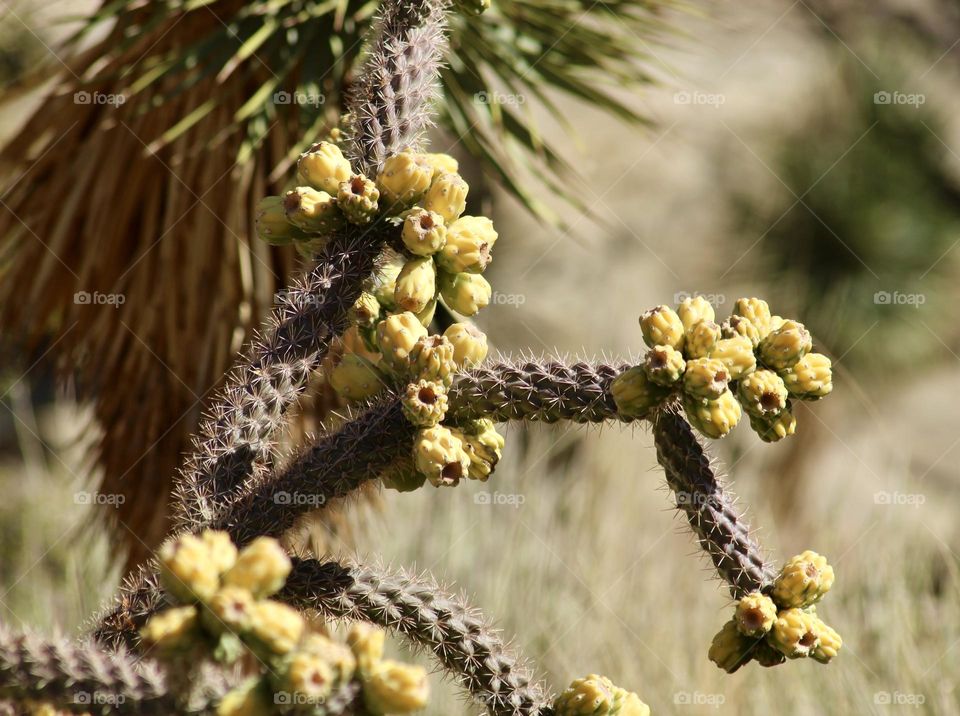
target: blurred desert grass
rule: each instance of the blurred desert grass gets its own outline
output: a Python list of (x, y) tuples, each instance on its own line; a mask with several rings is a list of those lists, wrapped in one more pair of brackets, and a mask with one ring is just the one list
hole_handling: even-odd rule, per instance
[[(505, 459), (489, 483), (408, 494), (384, 493), (383, 510), (358, 514), (366, 526), (356, 545), (341, 554), (427, 570), (463, 591), (489, 615), (557, 688), (584, 673), (599, 672), (636, 691), (660, 714), (955, 714), (960, 712), (960, 565), (958, 395), (960, 380), (957, 334), (939, 326), (955, 314), (957, 251), (929, 255), (930, 273), (902, 285), (902, 269), (884, 254), (872, 260), (869, 290), (817, 308), (830, 316), (830, 343), (814, 334), (839, 366), (834, 396), (800, 415), (801, 453), (756, 442), (744, 427), (714, 448), (766, 546), (778, 560), (810, 547), (831, 557), (839, 578), (819, 613), (844, 634), (844, 650), (830, 667), (803, 662), (766, 670), (752, 665), (728, 677), (705, 659), (711, 636), (729, 616), (730, 602), (670, 506), (645, 428), (508, 427)], [(584, 107), (572, 109), (585, 146), (572, 148), (602, 221), (569, 216), (570, 232), (547, 230), (498, 198), (500, 236), (491, 281), (509, 301), (489, 307), (480, 323), (504, 354), (556, 352), (594, 357), (635, 354), (642, 348), (635, 315), (682, 292), (703, 292), (731, 303), (739, 294), (775, 295), (775, 310), (789, 316), (801, 310), (800, 297), (770, 268), (779, 249), (761, 231), (741, 236), (729, 186), (766, 199), (785, 192), (777, 174), (776, 139), (803, 125), (804, 118), (845, 100), (845, 88), (832, 80), (846, 63), (871, 65), (828, 40), (807, 5), (769, 1), (689, 22), (692, 41), (663, 58), (664, 91), (640, 99), (660, 118), (660, 127), (645, 135), (632, 134)], [(67, 630), (76, 628), (116, 583), (105, 538), (82, 525), (91, 507), (82, 504), (82, 451), (75, 438), (84, 416), (66, 400), (34, 412), (23, 382), (10, 375), (4, 385), (7, 431), (17, 438), (1, 469), (8, 492), (0, 503), (0, 606), (8, 620)], [(944, 62), (940, 71), (895, 90), (926, 92), (944, 119), (944, 161), (957, 172), (954, 74)], [(930, 292), (924, 307), (853, 303), (879, 290)], [(895, 345), (898, 325), (916, 329), (920, 322), (931, 336), (917, 361), (891, 360), (913, 344)], [(430, 715), (461, 711), (458, 694), (438, 680)], [(831, 166), (859, 161), (855, 145)], [(852, 237), (839, 237), (833, 260), (839, 261)], [(702, 101), (677, 101), (677, 91), (701, 93)], [(878, 330), (892, 345), (869, 343)]]

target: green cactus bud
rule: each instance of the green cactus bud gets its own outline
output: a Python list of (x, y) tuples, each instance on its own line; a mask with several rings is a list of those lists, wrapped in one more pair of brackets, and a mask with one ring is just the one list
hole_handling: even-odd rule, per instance
[(730, 377), (725, 364), (718, 360), (710, 358), (699, 358), (686, 361), (686, 369), (683, 375), (683, 389), (685, 393), (698, 398), (717, 399), (728, 390)]
[(648, 351), (644, 357), (643, 366), (648, 377), (652, 382), (665, 387), (670, 387), (674, 385), (682, 378), (686, 365), (682, 354), (669, 346), (657, 346)]
[(448, 405), (448, 400), (444, 386), (438, 382), (423, 380), (408, 385), (401, 399), (404, 414), (411, 423), (419, 427), (432, 427), (440, 423), (445, 416)]
[(284, 210), (289, 221), (296, 226), (309, 233), (326, 233), (339, 228), (342, 224), (343, 218), (337, 206), (336, 200), (329, 194), (323, 191), (318, 191), (310, 187), (298, 187), (284, 194)]
[(358, 225), (367, 225), (376, 217), (378, 210), (379, 191), (374, 183), (361, 174), (352, 176), (347, 180), (340, 183), (337, 190), (337, 204), (348, 222)]
[(731, 392), (727, 390), (715, 399), (699, 398), (684, 391), (683, 395), (683, 404), (689, 424), (707, 437), (717, 439), (724, 437), (736, 426), (742, 415), (740, 406)]
[(652, 382), (648, 377), (642, 366), (636, 366), (623, 372), (611, 382), (610, 391), (620, 414), (626, 417), (643, 418), (663, 402), (670, 393), (669, 390)]
[(772, 596), (779, 606), (787, 608), (805, 608), (816, 604), (831, 588), (835, 577), (833, 568), (829, 565), (825, 557), (811, 550), (807, 550), (789, 560), (782, 568), (774, 584)]
[(759, 592), (753, 592), (741, 598), (736, 605), (734, 620), (740, 633), (747, 637), (758, 638), (763, 636), (770, 631), (777, 616), (777, 607), (771, 598)]
[(297, 168), (297, 178), (299, 182), (332, 195), (337, 195), (340, 184), (350, 179), (352, 174), (350, 163), (344, 156), (340, 148), (334, 143), (323, 141), (314, 145), (299, 157)]
[(363, 682), (363, 696), (365, 705), (373, 714), (404, 714), (425, 708), (429, 699), (429, 684), (426, 671), (422, 667), (389, 660), (383, 660), (375, 665), (370, 674)]
[(732, 338), (738, 336), (746, 337), (751, 343), (754, 348), (758, 346), (763, 336), (758, 328), (748, 319), (744, 317), (736, 315), (732, 315), (722, 326), (722, 336), (725, 338)]
[(685, 333), (683, 348), (684, 355), (688, 358), (703, 358), (708, 356), (721, 338), (721, 327), (711, 320), (702, 320), (693, 324)]
[(810, 656), (819, 662), (825, 664), (829, 663), (838, 653), (842, 645), (842, 639), (838, 632), (817, 617), (813, 617), (818, 637), (818, 645), (811, 651)]
[(283, 197), (277, 196), (269, 196), (260, 200), (257, 206), (255, 221), (256, 230), (259, 238), (269, 244), (278, 246), (288, 244), (296, 238), (303, 238), (304, 234), (288, 221), (283, 204)]
[(469, 188), (466, 182), (459, 174), (444, 172), (434, 176), (433, 182), (424, 199), (424, 207), (429, 211), (441, 215), (445, 223), (449, 225), (456, 221), (464, 212)]
[(791, 367), (783, 371), (781, 375), (787, 391), (793, 396), (803, 400), (817, 400), (829, 394), (832, 390), (832, 368), (830, 359), (825, 355), (818, 353), (808, 353)]
[(492, 287), (482, 275), (468, 273), (450, 274), (442, 273), (440, 279), (440, 290), (443, 300), (450, 309), (464, 316), (472, 316), (488, 305), (492, 294)]
[(819, 634), (815, 616), (797, 608), (788, 608), (780, 611), (772, 629), (767, 636), (768, 643), (790, 659), (803, 658), (809, 656), (819, 646)]
[(433, 299), (437, 291), (437, 280), (436, 269), (432, 258), (428, 257), (407, 260), (396, 279), (394, 295), (394, 302), (399, 309), (413, 313), (418, 313), (424, 310)]
[(410, 369), (410, 374), (419, 379), (440, 382), (446, 388), (450, 388), (457, 365), (455, 359), (455, 348), (451, 341), (444, 336), (434, 335), (419, 339), (409, 353)]
[(678, 315), (668, 306), (660, 305), (645, 312), (640, 319), (640, 324), (644, 339), (647, 345), (652, 348), (658, 345), (664, 345), (669, 346), (679, 351), (683, 349), (684, 333), (684, 327)]
[(416, 207), (405, 214), (401, 237), (404, 246), (413, 254), (419, 256), (431, 256), (441, 249), (445, 245), (447, 237), (447, 230), (443, 218), (440, 214), (422, 208)]
[(773, 443), (794, 434), (797, 422), (788, 402), (786, 407), (780, 413), (767, 417), (750, 415), (750, 426), (763, 442)]
[(462, 441), (446, 427), (439, 425), (420, 430), (414, 446), (414, 457), (417, 468), (436, 487), (457, 485), (460, 480), (467, 477), (470, 465), (470, 458), (464, 449)]
[(374, 326), (378, 321), (380, 313), (380, 305), (375, 296), (368, 292), (364, 291), (357, 300), (351, 310), (349, 316), (352, 323), (362, 328), (368, 328)]
[(469, 323), (454, 323), (446, 329), (443, 335), (453, 345), (453, 359), (458, 369), (464, 369), (480, 365), (486, 357), (488, 352), (487, 336), (475, 326)]
[(756, 369), (756, 358), (753, 351), (753, 347), (749, 339), (742, 336), (720, 339), (710, 352), (709, 357), (721, 361), (726, 367), (731, 381), (738, 380), (752, 372)]
[(728, 673), (733, 673), (750, 660), (755, 640), (744, 636), (739, 630), (735, 621), (730, 619), (714, 637), (708, 653), (709, 660)]
[(386, 384), (385, 378), (381, 372), (372, 362), (357, 354), (352, 353), (344, 355), (329, 376), (329, 384), (340, 396), (349, 401), (362, 401), (371, 398), (383, 389)]
[(775, 330), (771, 331), (762, 341), (759, 346), (759, 355), (762, 362), (769, 367), (777, 371), (783, 371), (789, 369), (802, 359), (812, 348), (812, 340), (810, 334), (803, 325), (798, 322), (788, 320)]
[(408, 368), (410, 352), (418, 340), (427, 336), (427, 331), (414, 313), (404, 312), (389, 316), (378, 324), (377, 329), (378, 344), (385, 364), (392, 369), (402, 373)]
[(783, 380), (775, 372), (765, 369), (759, 369), (741, 379), (738, 385), (738, 397), (743, 407), (750, 416), (769, 419), (779, 414), (788, 407), (788, 394)]
[(449, 274), (483, 272), (490, 263), (492, 248), (498, 236), (491, 221), (487, 217), (462, 216), (447, 227), (446, 243), (436, 256), (439, 267)]
[(430, 187), (434, 171), (430, 164), (422, 156), (409, 152), (401, 152), (386, 158), (376, 182), (385, 206), (393, 212), (411, 205), (421, 198)]
[(681, 321), (684, 331), (688, 331), (700, 321), (715, 322), (716, 319), (715, 312), (711, 304), (704, 298), (700, 296), (686, 297), (679, 305), (676, 312)]
[(766, 301), (758, 298), (738, 298), (734, 305), (733, 315), (745, 318), (749, 320), (759, 333), (761, 339), (765, 337), (773, 329), (771, 311)]

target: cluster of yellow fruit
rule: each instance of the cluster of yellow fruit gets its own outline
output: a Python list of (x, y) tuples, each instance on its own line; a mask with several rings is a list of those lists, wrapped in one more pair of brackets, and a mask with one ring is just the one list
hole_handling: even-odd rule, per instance
[(426, 672), (420, 667), (382, 659), (384, 632), (361, 624), (354, 625), (346, 645), (311, 630), (298, 610), (269, 598), (283, 587), (292, 565), (289, 558), (275, 539), (259, 537), (239, 552), (226, 533), (208, 530), (198, 536), (186, 535), (166, 543), (159, 552), (162, 584), (171, 596), (182, 604), (153, 615), (140, 632), (144, 642), (156, 647), (161, 654), (181, 658), (189, 651), (210, 649), (216, 659), (232, 663), (248, 649), (265, 667), (265, 673), (251, 678), (224, 696), (217, 710), (218, 716), (266, 716), (277, 713), (322, 714), (324, 701), (351, 680), (360, 680), (365, 708), (373, 714), (399, 714), (424, 708), (429, 694)]
[(555, 716), (649, 716), (651, 710), (636, 694), (615, 686), (607, 677), (593, 674), (573, 681), (570, 686), (557, 697), (553, 705)]
[(810, 657), (821, 663), (827, 663), (835, 657), (842, 645), (841, 637), (836, 631), (820, 619), (816, 612), (816, 605), (829, 590), (834, 582), (834, 570), (821, 555), (809, 550), (787, 561), (768, 594), (757, 592), (746, 595), (737, 602), (734, 616), (715, 636), (709, 651), (709, 659), (731, 674), (752, 659), (764, 666), (773, 666), (790, 659)]
[(676, 311), (664, 305), (649, 310), (639, 319), (643, 335), (649, 349), (642, 363), (617, 377), (610, 388), (619, 410), (626, 416), (643, 417), (678, 393), (690, 424), (707, 437), (720, 439), (734, 428), (746, 410), (753, 430), (766, 442), (774, 442), (793, 434), (797, 425), (790, 399), (814, 401), (824, 397), (832, 391), (831, 360), (826, 356), (812, 351), (811, 335), (801, 323), (772, 315), (766, 302), (757, 298), (738, 298), (731, 316), (718, 326), (712, 305), (700, 296), (683, 300)]

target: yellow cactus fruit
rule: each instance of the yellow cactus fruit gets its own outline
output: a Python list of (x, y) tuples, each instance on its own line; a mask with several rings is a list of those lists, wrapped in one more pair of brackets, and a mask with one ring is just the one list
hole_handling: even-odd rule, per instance
[(779, 330), (777, 329), (781, 328), (786, 321), (781, 316), (777, 315), (773, 315), (770, 319), (770, 331)]
[(829, 394), (832, 390), (832, 367), (831, 360), (823, 354), (811, 352), (807, 354), (791, 367), (782, 372), (781, 376), (788, 392), (792, 395), (802, 400), (817, 400)]
[(292, 567), (290, 559), (277, 540), (266, 537), (258, 537), (241, 550), (233, 568), (224, 575), (224, 584), (249, 590), (253, 596), (259, 599), (272, 595), (282, 588)]
[(378, 324), (377, 329), (378, 344), (385, 363), (390, 367), (401, 372), (405, 370), (409, 364), (409, 355), (418, 340), (427, 336), (428, 332), (414, 313), (408, 312), (403, 312), (389, 316)]
[(649, 379), (656, 384), (666, 387), (670, 387), (676, 384), (683, 376), (686, 366), (683, 356), (680, 352), (669, 346), (654, 346), (644, 357), (643, 367)]
[(448, 400), (444, 386), (438, 382), (422, 380), (408, 385), (401, 399), (404, 414), (411, 423), (419, 427), (432, 427), (440, 423), (444, 418), (448, 404)]
[(330, 373), (328, 380), (331, 387), (340, 395), (348, 401), (360, 401), (365, 400), (375, 395), (382, 390), (386, 383), (383, 375), (374, 364), (360, 355), (351, 353), (344, 355)]
[(455, 360), (455, 350), (451, 341), (444, 336), (438, 334), (419, 339), (409, 353), (410, 369), (410, 374), (417, 379), (440, 382), (445, 388), (449, 388), (452, 382), (453, 375), (457, 368)]
[(459, 174), (443, 172), (435, 176), (431, 185), (424, 199), (424, 207), (429, 211), (439, 214), (448, 225), (457, 220), (463, 213), (466, 207), (466, 200), (469, 188), (466, 182)]
[(218, 576), (222, 575), (234, 566), (239, 552), (227, 532), (216, 530), (205, 530), (201, 535), (201, 539), (208, 550), (208, 557), (214, 570)]
[(701, 320), (692, 325), (685, 333), (683, 351), (687, 358), (700, 358), (707, 357), (721, 338), (721, 327), (711, 320)]
[(435, 486), (456, 486), (460, 480), (467, 477), (470, 465), (470, 458), (464, 449), (462, 441), (446, 427), (438, 425), (433, 427), (420, 430), (414, 445), (414, 456), (417, 468)]
[(492, 288), (488, 281), (481, 275), (468, 273), (450, 274), (441, 274), (440, 287), (441, 296), (448, 307), (452, 310), (464, 316), (473, 316), (489, 304), (492, 294)]
[(332, 664), (316, 653), (299, 650), (291, 655), (285, 666), (280, 682), (281, 692), (286, 692), (286, 701), (300, 705), (321, 705), (327, 697), (331, 695), (338, 680), (338, 675)]
[(768, 643), (788, 658), (793, 659), (807, 657), (815, 650), (819, 643), (819, 636), (816, 616), (798, 608), (788, 608), (780, 611), (771, 630), (767, 636)]
[(686, 361), (686, 369), (683, 375), (683, 389), (685, 393), (698, 398), (717, 399), (727, 391), (730, 377), (725, 364), (717, 359), (709, 358), (699, 358)]
[(750, 319), (737, 315), (733, 315), (722, 325), (722, 335), (725, 339), (740, 336), (748, 338), (755, 349), (764, 337), (759, 330)]
[(776, 415), (769, 417), (750, 416), (750, 426), (763, 442), (774, 443), (795, 433), (797, 421), (788, 403), (786, 408)]
[(433, 299), (437, 290), (437, 279), (435, 266), (432, 257), (422, 257), (408, 260), (404, 265), (396, 280), (394, 296), (394, 302), (399, 309), (413, 313), (418, 313), (425, 309)]
[(375, 665), (371, 673), (363, 682), (364, 705), (375, 714), (402, 714), (424, 709), (429, 700), (429, 684), (426, 671), (422, 667), (389, 660), (384, 660)]
[(376, 664), (382, 660), (384, 651), (385, 634), (383, 630), (362, 622), (354, 622), (349, 630), (346, 641), (356, 660), (357, 668), (365, 679), (372, 671)]
[(783, 567), (774, 584), (772, 595), (777, 604), (782, 607), (806, 608), (816, 603), (829, 591), (834, 581), (834, 571), (825, 558), (814, 551), (807, 550), (789, 560)]
[(640, 324), (644, 340), (648, 346), (652, 348), (659, 345), (669, 346), (679, 351), (683, 349), (684, 333), (684, 327), (677, 313), (667, 306), (660, 305), (645, 312), (640, 319)]
[(390, 310), (395, 309), (394, 298), (395, 283), (397, 277), (402, 269), (404, 262), (397, 260), (392, 260), (386, 262), (379, 273), (376, 277), (372, 293), (383, 308)]
[(194, 605), (169, 608), (159, 612), (150, 617), (140, 632), (141, 639), (147, 643), (169, 652), (189, 649), (196, 643), (200, 634), (198, 612)]
[(482, 273), (490, 263), (492, 248), (498, 236), (490, 219), (485, 217), (463, 216), (448, 226), (445, 246), (435, 255), (439, 267), (449, 274), (466, 273)]
[(354, 304), (349, 313), (349, 317), (352, 323), (363, 328), (369, 328), (375, 325), (379, 317), (380, 311), (380, 306), (379, 302), (373, 294), (364, 290)]
[(468, 478), (485, 482), (501, 458), (505, 442), (503, 436), (498, 433), (493, 422), (488, 419), (481, 419), (464, 426), (462, 430), (453, 430), (454, 434), (460, 439), (470, 459)]
[(444, 153), (425, 153), (420, 156), (426, 162), (434, 169), (435, 174), (446, 173), (458, 174), (459, 170), (459, 162), (453, 157)]
[(249, 630), (251, 622), (251, 616), (255, 602), (254, 598), (250, 591), (241, 587), (228, 585), (223, 587), (210, 599), (205, 617), (205, 623), (215, 633), (229, 632), (238, 633)]
[(423, 196), (430, 186), (434, 171), (428, 162), (421, 156), (408, 152), (402, 152), (386, 158), (376, 182), (386, 207), (394, 210), (413, 204)]
[(443, 336), (453, 345), (453, 361), (458, 368), (469, 368), (473, 366), (480, 365), (487, 356), (487, 337), (485, 333), (471, 323), (454, 323), (443, 332)]
[(406, 249), (416, 256), (431, 256), (441, 249), (445, 245), (447, 238), (447, 229), (443, 218), (439, 213), (416, 207), (405, 214), (403, 226), (401, 232), (401, 239)]
[(692, 296), (686, 298), (679, 303), (676, 313), (680, 319), (685, 331), (688, 331), (700, 321), (715, 322), (716, 318), (714, 308), (706, 299), (701, 296)]
[(759, 369), (741, 379), (738, 385), (738, 397), (745, 411), (751, 416), (768, 419), (780, 414), (788, 407), (788, 394), (783, 380), (775, 372), (765, 369)]
[(309, 233), (327, 233), (341, 226), (343, 217), (333, 196), (323, 191), (318, 191), (310, 187), (298, 187), (287, 192), (284, 196), (283, 204), (285, 213), (289, 221), (297, 227)]
[(312, 633), (305, 636), (298, 648), (298, 653), (308, 653), (321, 658), (333, 668), (338, 681), (347, 681), (352, 678), (356, 670), (356, 659), (351, 650), (348, 646), (318, 633)]
[(607, 677), (592, 674), (576, 680), (563, 692), (558, 696), (554, 703), (554, 713), (558, 716), (649, 716), (649, 708), (636, 694), (616, 686)]
[(818, 643), (811, 653), (810, 656), (819, 662), (825, 664), (830, 662), (838, 653), (842, 645), (842, 639), (838, 632), (817, 617), (815, 617), (815, 626), (819, 638)]
[(734, 304), (733, 315), (747, 319), (759, 333), (762, 340), (773, 328), (771, 312), (767, 302), (758, 298), (748, 297), (737, 299)]
[(294, 238), (302, 236), (301, 232), (288, 221), (283, 204), (283, 197), (277, 196), (269, 196), (264, 198), (258, 203), (255, 218), (255, 226), (259, 238), (269, 244), (276, 245), (284, 245), (290, 243)]
[(771, 598), (759, 592), (753, 592), (741, 598), (736, 605), (734, 620), (739, 630), (744, 636), (758, 638), (763, 636), (770, 631), (777, 616), (777, 607)]
[(165, 589), (181, 602), (205, 601), (212, 596), (220, 586), (220, 574), (215, 563), (211, 559), (211, 546), (200, 537), (193, 535), (185, 535), (169, 541), (162, 546), (159, 552), (161, 582)]
[(756, 369), (756, 358), (753, 351), (753, 346), (748, 338), (741, 336), (720, 339), (710, 352), (709, 357), (719, 360), (725, 364), (729, 373), (730, 380), (738, 380)]
[(337, 204), (347, 221), (356, 225), (367, 225), (376, 217), (378, 211), (379, 191), (373, 182), (361, 174), (352, 176), (339, 184), (336, 193)]
[(216, 716), (271, 716), (276, 713), (273, 696), (264, 680), (257, 678), (252, 678), (227, 693), (221, 700), (216, 711)]
[(255, 637), (257, 643), (273, 654), (286, 654), (292, 651), (298, 644), (306, 628), (304, 619), (296, 609), (285, 604), (272, 600), (263, 600), (255, 603), (251, 611), (250, 628), (249, 632)]
[(727, 390), (717, 399), (698, 398), (685, 392), (683, 396), (683, 404), (689, 423), (705, 436), (715, 439), (722, 438), (736, 426), (742, 416), (741, 408), (731, 391)]
[(652, 382), (648, 377), (643, 366), (635, 366), (618, 375), (611, 383), (610, 390), (618, 410), (624, 417), (642, 418), (664, 401), (669, 394), (669, 390)]
[(775, 330), (771, 331), (761, 342), (758, 349), (760, 358), (763, 363), (774, 370), (783, 371), (791, 367), (801, 360), (812, 348), (812, 339), (805, 327), (799, 322), (788, 320)]
[(756, 641), (743, 635), (739, 630), (735, 620), (729, 620), (714, 637), (708, 652), (708, 659), (728, 673), (733, 673), (749, 661)]
[(435, 315), (437, 303), (438, 303), (437, 298), (434, 298), (424, 309), (416, 314), (417, 318), (424, 327), (429, 328)]
[(344, 157), (340, 148), (334, 143), (323, 141), (314, 145), (299, 157), (297, 168), (297, 178), (300, 182), (332, 195), (336, 195), (341, 183), (349, 180), (353, 174), (349, 161)]

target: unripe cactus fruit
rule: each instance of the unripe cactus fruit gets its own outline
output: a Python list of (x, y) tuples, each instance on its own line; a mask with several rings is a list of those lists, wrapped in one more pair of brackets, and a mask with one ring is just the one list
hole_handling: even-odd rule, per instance
[(715, 322), (716, 318), (714, 308), (706, 299), (701, 296), (692, 296), (684, 299), (679, 304), (676, 312), (681, 321), (685, 331), (689, 330), (700, 321)]
[(416, 314), (417, 317), (420, 322), (425, 328), (429, 328), (434, 318), (438, 301), (437, 298), (433, 298), (424, 309)]
[(455, 158), (447, 154), (441, 153), (426, 153), (421, 155), (423, 159), (433, 168), (435, 175), (441, 173), (448, 173), (457, 174), (459, 171), (459, 163)]
[(454, 323), (446, 329), (443, 335), (453, 345), (453, 359), (458, 369), (464, 369), (481, 364), (488, 354), (488, 345), (486, 335), (471, 323)]
[(434, 254), (445, 245), (447, 237), (447, 229), (443, 218), (440, 214), (416, 207), (405, 214), (401, 235), (401, 239), (406, 249), (416, 256), (429, 256)]
[(382, 660), (384, 652), (385, 634), (383, 630), (362, 622), (354, 622), (347, 635), (346, 641), (356, 660), (357, 668), (363, 678), (368, 678), (376, 664)]
[(338, 206), (347, 220), (351, 223), (358, 225), (365, 225), (371, 222), (376, 216), (378, 211), (379, 191), (374, 183), (362, 175), (353, 175), (347, 180), (340, 183), (336, 194)]
[(437, 279), (436, 270), (432, 257), (422, 257), (408, 260), (404, 265), (396, 280), (394, 295), (394, 302), (399, 309), (413, 313), (419, 313), (425, 309), (433, 299), (437, 290)]
[(446, 243), (436, 255), (438, 266), (449, 274), (465, 273), (481, 273), (489, 265), (491, 258), (491, 251), (498, 235), (489, 219), (485, 217), (462, 216), (447, 227)]
[(250, 629), (252, 611), (255, 600), (249, 589), (228, 585), (221, 588), (210, 600), (208, 604), (208, 616), (205, 620), (206, 626), (214, 633), (232, 632), (237, 633)]
[(744, 636), (739, 630), (735, 620), (729, 620), (714, 637), (708, 652), (708, 659), (728, 673), (733, 673), (751, 659), (751, 653), (756, 640)]
[(728, 371), (730, 380), (738, 380), (756, 369), (756, 358), (753, 351), (753, 347), (749, 339), (742, 336), (720, 339), (709, 353), (709, 357), (716, 359), (724, 363)]
[(755, 349), (758, 346), (763, 336), (758, 328), (748, 319), (744, 317), (736, 315), (732, 315), (722, 326), (722, 337), (727, 338), (732, 338), (738, 336), (742, 336), (748, 338)]
[(643, 367), (648, 377), (652, 382), (665, 387), (670, 387), (676, 384), (683, 376), (686, 364), (681, 353), (670, 346), (655, 346), (644, 356)]
[(783, 371), (781, 375), (787, 390), (792, 395), (802, 400), (817, 400), (829, 394), (832, 390), (832, 368), (830, 359), (825, 355), (818, 353), (808, 353), (791, 367)]
[(747, 637), (758, 638), (763, 636), (770, 631), (777, 616), (777, 607), (771, 598), (759, 592), (753, 592), (741, 598), (736, 605), (734, 620), (740, 633)]
[(300, 229), (309, 233), (327, 233), (342, 225), (343, 216), (340, 212), (335, 199), (326, 192), (316, 190), (310, 187), (298, 187), (284, 194), (284, 211), (289, 221)]
[(811, 653), (810, 656), (819, 662), (825, 664), (830, 662), (838, 653), (842, 645), (842, 639), (838, 632), (817, 617), (815, 617), (815, 626), (819, 638), (818, 643)]
[(389, 316), (378, 324), (377, 329), (378, 343), (385, 363), (393, 369), (402, 372), (407, 368), (410, 352), (418, 340), (427, 336), (427, 330), (414, 313), (404, 312)]
[(316, 189), (332, 195), (337, 195), (340, 184), (350, 179), (352, 174), (350, 163), (343, 155), (341, 150), (337, 145), (330, 142), (323, 141), (314, 145), (299, 157), (297, 168), (297, 177), (299, 181)]
[(783, 380), (775, 372), (765, 369), (759, 369), (741, 379), (738, 385), (738, 397), (745, 411), (751, 416), (768, 419), (780, 414), (788, 406), (788, 394)]
[(385, 206), (392, 210), (409, 206), (421, 198), (430, 186), (434, 170), (424, 158), (410, 152), (401, 152), (386, 159), (376, 181)]
[(801, 360), (812, 348), (812, 340), (810, 334), (801, 323), (787, 320), (776, 330), (771, 331), (761, 342), (759, 346), (759, 353), (761, 361), (769, 367), (777, 371), (782, 371), (791, 367)]
[(443, 425), (420, 430), (414, 445), (414, 457), (417, 468), (435, 486), (456, 486), (460, 480), (467, 477), (470, 465), (470, 459), (463, 446), (462, 441)]
[(672, 309), (665, 305), (660, 305), (645, 312), (640, 319), (640, 325), (644, 340), (648, 346), (652, 348), (659, 345), (669, 346), (679, 351), (683, 349), (684, 327), (678, 315)]
[(429, 698), (429, 684), (426, 671), (421, 667), (388, 660), (377, 663), (368, 678), (363, 681), (363, 695), (365, 704), (372, 713), (381, 714), (403, 714), (422, 709), (427, 705)]
[(452, 224), (462, 215), (466, 207), (466, 200), (469, 188), (465, 180), (457, 174), (444, 172), (435, 176), (431, 185), (424, 198), (424, 207), (429, 211), (439, 214), (447, 225)]
[(683, 404), (689, 423), (705, 436), (715, 439), (722, 438), (736, 426), (742, 416), (742, 412), (739, 404), (731, 392), (727, 390), (715, 399), (699, 398), (683, 392)]
[(273, 696), (264, 680), (258, 677), (249, 679), (224, 695), (217, 707), (216, 716), (270, 716), (276, 712)]
[(611, 393), (620, 414), (626, 417), (640, 418), (645, 417), (655, 408), (664, 401), (669, 394), (669, 390), (652, 382), (648, 377), (643, 366), (635, 366), (618, 375), (611, 383), (610, 388)]
[(766, 338), (767, 334), (771, 332), (771, 323), (770, 306), (761, 298), (738, 298), (733, 305), (733, 316), (738, 316), (742, 318), (746, 318), (750, 322), (760, 335), (761, 339)]
[(683, 388), (684, 392), (697, 398), (717, 399), (727, 391), (730, 377), (725, 364), (718, 360), (710, 358), (698, 358), (687, 361), (685, 371), (683, 375)]
[(577, 679), (555, 699), (553, 710), (556, 716), (649, 716), (649, 709), (636, 694), (616, 686), (606, 677), (595, 674), (591, 674), (586, 677)]
[(419, 339), (409, 354), (410, 366), (410, 374), (413, 378), (439, 382), (446, 388), (450, 387), (457, 365), (455, 361), (455, 350), (451, 341), (444, 336), (434, 335)]
[(685, 333), (683, 348), (684, 355), (688, 358), (700, 358), (707, 357), (721, 338), (721, 327), (711, 320), (702, 320), (693, 324)]
[(501, 458), (505, 442), (503, 436), (498, 433), (493, 422), (487, 419), (482, 419), (473, 422), (461, 430), (453, 430), (454, 434), (460, 438), (466, 451), (470, 458), (469, 478), (481, 481), (486, 481), (495, 468)]
[(376, 366), (366, 358), (360, 355), (351, 353), (344, 355), (331, 372), (328, 381), (331, 387), (347, 401), (360, 401), (365, 400), (375, 395), (382, 390), (386, 383), (384, 376)]
[(222, 576), (235, 565), (238, 557), (238, 551), (227, 532), (207, 529), (200, 536), (201, 540), (208, 550), (208, 557), (211, 567), (218, 576)]
[(282, 245), (289, 244), (294, 238), (302, 237), (302, 232), (292, 225), (287, 218), (284, 208), (284, 201), (282, 196), (267, 196), (258, 203), (255, 218), (256, 230), (259, 238), (269, 244), (276, 245)]
[(431, 427), (440, 423), (445, 416), (448, 404), (447, 396), (443, 385), (438, 382), (422, 380), (408, 385), (401, 399), (404, 414), (411, 423), (419, 427)]
[(814, 551), (807, 550), (789, 560), (783, 567), (774, 584), (772, 595), (778, 606), (792, 608), (804, 608), (814, 605), (829, 591), (834, 581), (834, 571), (825, 558)]
[(754, 431), (764, 442), (773, 443), (790, 436), (795, 433), (797, 421), (788, 404), (779, 414), (768, 417), (761, 417), (750, 415), (750, 426)]
[(397, 260), (386, 261), (375, 279), (372, 292), (383, 309), (392, 310), (396, 308), (394, 301), (394, 293), (396, 280), (405, 262)]
[(473, 316), (489, 304), (492, 294), (492, 288), (488, 281), (481, 275), (468, 273), (450, 274), (442, 273), (440, 280), (440, 290), (443, 300), (450, 309), (464, 316)]
[(363, 328), (369, 328), (373, 326), (377, 323), (380, 312), (380, 306), (379, 302), (373, 294), (364, 290), (358, 298), (351, 309), (349, 315), (351, 322)]
[(768, 643), (790, 659), (802, 658), (810, 655), (819, 644), (819, 636), (815, 616), (798, 608), (788, 608), (780, 611), (771, 630), (767, 636)]
[(166, 652), (186, 650), (196, 644), (200, 635), (198, 611), (194, 605), (169, 608), (157, 613), (150, 617), (140, 632), (141, 639), (148, 644), (153, 645)]
[(277, 540), (266, 537), (258, 537), (241, 550), (234, 566), (224, 575), (223, 584), (246, 589), (259, 599), (269, 596), (281, 589), (292, 567), (290, 559)]
[(164, 544), (159, 552), (161, 582), (164, 588), (179, 601), (187, 603), (206, 600), (213, 596), (220, 584), (220, 574), (215, 563), (211, 559), (211, 546), (200, 537), (193, 535), (184, 535)]
[(297, 610), (285, 604), (271, 600), (264, 600), (255, 603), (251, 611), (250, 634), (254, 637), (257, 647), (261, 647), (272, 654), (283, 655), (291, 652), (297, 645), (305, 631), (305, 622)]

